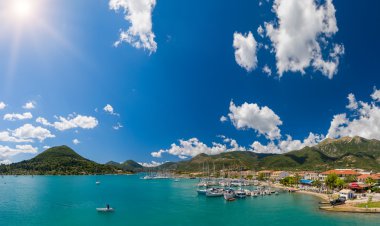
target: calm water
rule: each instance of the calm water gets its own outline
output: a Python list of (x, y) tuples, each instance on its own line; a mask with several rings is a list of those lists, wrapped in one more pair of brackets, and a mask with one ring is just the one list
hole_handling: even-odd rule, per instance
[[(191, 226), (214, 225), (314, 225), (380, 225), (380, 215), (360, 214), (337, 214), (322, 212), (317, 209), (317, 198), (300, 194), (292, 194), (282, 193), (278, 196), (269, 196), (225, 202), (223, 198), (207, 198), (203, 196), (198, 197), (195, 191), (196, 180), (183, 180), (176, 182), (169, 180), (140, 180), (138, 175), (131, 176), (25, 176), (6, 176), (0, 179), (0, 225), (37, 225), (41, 226), (48, 225), (150, 225), (187, 225)], [(117, 210), (113, 213), (97, 213), (95, 207), (104, 207), (107, 202)], [(101, 181), (101, 185), (94, 185), (97, 178)]]

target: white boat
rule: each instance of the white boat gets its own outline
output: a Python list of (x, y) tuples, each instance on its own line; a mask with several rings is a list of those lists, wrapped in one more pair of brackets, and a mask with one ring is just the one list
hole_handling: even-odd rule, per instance
[(198, 190), (197, 188), (197, 193), (200, 195), (205, 195), (207, 191), (207, 189), (205, 189), (199, 188)]
[(101, 182), (100, 181), (96, 181), (96, 185), (99, 185)]
[(226, 189), (228, 190), (224, 191), (224, 199), (228, 201), (232, 201), (235, 200), (235, 193), (233, 189)]
[(108, 208), (104, 207), (106, 208), (97, 208), (95, 209), (99, 212), (112, 212), (115, 210), (112, 208)]
[(209, 188), (211, 189), (207, 189), (206, 194), (207, 197), (219, 197), (223, 196), (223, 189), (213, 188)]
[(236, 192), (235, 190), (235, 197), (240, 198), (246, 198), (246, 194), (245, 191), (241, 190), (237, 190)]

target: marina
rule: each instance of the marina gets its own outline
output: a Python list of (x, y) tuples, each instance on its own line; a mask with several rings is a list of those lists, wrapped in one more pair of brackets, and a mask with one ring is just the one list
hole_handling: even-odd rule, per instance
[[(14, 226), (29, 225), (49, 226), (53, 221), (56, 226), (71, 225), (166, 225), (204, 226), (213, 225), (248, 225), (254, 222), (258, 225), (294, 225), (305, 224), (313, 226), (322, 225), (348, 225), (358, 225), (364, 221), (368, 226), (377, 225), (380, 220), (380, 215), (376, 215), (333, 213), (319, 210), (319, 198), (296, 192), (292, 193), (279, 191), (279, 196), (271, 192), (266, 194), (252, 193), (258, 186), (243, 186), (241, 191), (250, 190), (252, 194), (245, 198), (229, 197), (229, 201), (224, 198), (230, 190), (226, 187), (222, 197), (209, 197), (197, 194), (198, 180), (182, 178), (177, 182), (173, 179), (144, 180), (139, 178), (143, 175), (105, 175), (103, 176), (5, 176), (1, 178), (0, 191), (2, 195), (2, 201), (0, 205), (1, 218), (0, 225), (10, 225)], [(95, 208), (106, 208), (107, 203), (114, 212), (98, 212)], [(232, 187), (234, 191), (240, 190), (240, 187)], [(102, 181), (99, 185), (94, 184), (96, 180)], [(264, 188), (260, 191), (270, 190)], [(20, 218), (20, 214), (24, 215)]]

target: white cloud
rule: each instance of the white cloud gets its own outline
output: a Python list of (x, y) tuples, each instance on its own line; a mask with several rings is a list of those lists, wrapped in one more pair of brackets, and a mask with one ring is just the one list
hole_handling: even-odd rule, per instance
[(41, 125), (50, 126), (54, 126), (52, 124), (47, 121), (49, 120), (46, 120), (46, 119), (42, 117), (38, 117), (36, 120), (36, 122), (43, 124)]
[(12, 164), (12, 161), (11, 161), (7, 159), (3, 160), (0, 160), (0, 165), (8, 165)]
[[(288, 71), (305, 73), (305, 69), (311, 66), (316, 70), (320, 70), (324, 75), (331, 79), (337, 72), (340, 56), (344, 53), (344, 49), (343, 45), (332, 44), (333, 48), (330, 53), (327, 59), (323, 59), (322, 49), (328, 49), (328, 39), (338, 31), (335, 15), (335, 8), (331, 0), (326, 0), (325, 4), (319, 5), (313, 0), (274, 0), (273, 10), (276, 14), (278, 21), (274, 22), (265, 23), (267, 35), (270, 39), (275, 50), (277, 63), (276, 63), (279, 76), (281, 77), (284, 72)], [(278, 24), (277, 29), (275, 26)]]
[(192, 138), (188, 140), (184, 140), (180, 139), (178, 145), (173, 143), (170, 148), (165, 150), (161, 150), (157, 152), (153, 152), (152, 155), (154, 157), (159, 156), (154, 154), (155, 153), (159, 153), (160, 157), (162, 153), (166, 153), (177, 156), (190, 156), (192, 157), (202, 153), (213, 155), (221, 153), (226, 151), (227, 149), (225, 145), (217, 143), (213, 143), (211, 147), (208, 146), (200, 141), (196, 138)]
[(117, 124), (112, 127), (114, 130), (120, 130), (118, 129), (123, 128), (123, 125), (122, 124), (118, 122)]
[(39, 117), (36, 120), (36, 122), (40, 123), (46, 126), (51, 126), (57, 129), (58, 130), (62, 131), (74, 128), (91, 129), (95, 128), (98, 124), (98, 120), (94, 117), (90, 116), (76, 115), (70, 115), (66, 118), (61, 116), (57, 118), (60, 120), (53, 123), (48, 122), (45, 118)]
[(154, 157), (162, 157), (162, 153), (166, 153), (177, 156), (182, 159), (185, 159), (189, 157), (193, 157), (199, 154), (204, 153), (209, 155), (213, 155), (231, 151), (247, 151), (244, 147), (238, 145), (235, 139), (228, 138), (222, 135), (217, 137), (223, 138), (223, 144), (219, 143), (213, 142), (211, 146), (209, 146), (200, 141), (196, 138), (192, 138), (187, 140), (180, 139), (178, 145), (173, 143), (169, 149), (162, 149), (156, 152), (152, 152), (151, 155)]
[(35, 104), (34, 103), (30, 101), (30, 102), (25, 103), (22, 107), (22, 108), (27, 109), (34, 109), (35, 108)]
[(279, 140), (276, 144), (274, 141), (270, 141), (267, 145), (263, 145), (259, 142), (257, 141), (253, 142), (251, 146), (252, 150), (251, 151), (259, 153), (285, 153), (290, 151), (297, 150), (301, 149), (307, 146), (311, 147), (317, 144), (324, 139), (323, 135), (314, 134), (309, 132), (309, 136), (302, 141), (300, 140), (293, 140), (291, 136), (287, 134), (287, 139), (285, 140)]
[(108, 104), (102, 109), (107, 113), (108, 113), (112, 115), (116, 115), (119, 116), (119, 114), (114, 112), (114, 108), (109, 104)]
[(157, 48), (157, 43), (154, 41), (155, 35), (152, 30), (152, 12), (156, 4), (156, 0), (110, 0), (109, 5), (110, 9), (117, 11), (122, 9), (124, 14), (125, 14), (124, 19), (130, 23), (130, 26), (127, 31), (121, 29), (119, 40), (115, 42), (115, 46), (118, 46), (120, 43), (125, 42), (131, 44), (133, 47), (146, 49), (151, 52), (149, 53), (156, 52)]
[(242, 67), (248, 71), (248, 72), (251, 71), (256, 68), (258, 62), (256, 53), (257, 49), (257, 43), (251, 32), (250, 32), (246, 35), (242, 35), (241, 33), (235, 32), (233, 42), (233, 46), (235, 50), (235, 59), (238, 65)]
[(41, 142), (48, 138), (54, 138), (55, 136), (48, 130), (44, 128), (37, 126), (39, 127), (34, 127), (33, 125), (29, 124), (24, 124), (24, 125), (12, 131), (12, 136), (17, 138), (20, 139), (37, 139)]
[(5, 109), (7, 105), (3, 102), (0, 102), (0, 110), (1, 110)]
[(15, 113), (9, 114), (5, 114), (3, 118), (5, 120), (11, 121), (20, 120), (30, 119), (34, 117), (33, 116), (30, 112), (26, 112), (22, 114)]
[(81, 142), (77, 139), (73, 139), (72, 141), (74, 145), (75, 144), (76, 145), (80, 143)]
[(377, 90), (375, 86), (374, 91), (371, 95), (371, 97), (374, 101), (378, 101), (376, 102), (380, 101), (380, 90)]
[(254, 129), (258, 134), (263, 135), (267, 138), (271, 140), (275, 139), (279, 139), (281, 137), (280, 130), (278, 126), (282, 125), (282, 121), (281, 121), (279, 116), (274, 113), (271, 109), (266, 106), (262, 107), (259, 106), (255, 103), (250, 103), (252, 104), (245, 103), (240, 106), (236, 106), (231, 100), (229, 110), (231, 111), (228, 115), (235, 128), (240, 129)]
[(225, 116), (221, 116), (220, 119), (221, 122), (225, 122), (229, 119)]
[(44, 148), (42, 149), (49, 149), (51, 147), (46, 145), (42, 147)]
[(350, 93), (347, 98), (348, 98), (349, 102), (349, 104), (345, 107), (351, 110), (357, 109), (358, 108), (358, 104), (354, 95), (355, 94)]
[[(330, 127), (328, 131), (327, 137), (332, 138), (337, 138), (347, 136), (353, 137), (354, 136), (360, 136), (369, 139), (380, 139), (380, 108), (376, 102), (367, 103), (360, 100), (357, 104), (356, 108), (350, 108), (352, 111), (352, 113), (348, 115), (344, 113), (335, 115), (332, 120)], [(377, 89), (373, 92), (376, 93)]]
[(0, 145), (0, 157), (5, 158), (7, 157), (16, 155), (22, 153), (30, 153), (34, 154), (37, 153), (38, 150), (39, 149), (30, 145), (16, 145), (16, 147), (15, 148), (11, 148), (8, 146), (6, 146)]
[(257, 30), (257, 32), (259, 35), (259, 36), (263, 38), (264, 36), (264, 30), (262, 26), (260, 25)]
[(272, 70), (268, 67), (270, 66), (266, 65), (262, 68), (262, 72), (268, 74), (266, 75), (271, 76), (272, 74)]
[(150, 161), (152, 162), (148, 163), (139, 162), (139, 164), (145, 167), (156, 167), (161, 165), (167, 162), (162, 162)]
[(23, 143), (33, 142), (33, 140), (31, 139), (23, 139), (17, 138), (12, 136), (9, 131), (1, 131), (0, 134), (0, 141), (4, 142), (8, 142)]
[(164, 150), (160, 150), (156, 152), (152, 152), (151, 154), (153, 157), (160, 158), (163, 156), (161, 155), (167, 151)]

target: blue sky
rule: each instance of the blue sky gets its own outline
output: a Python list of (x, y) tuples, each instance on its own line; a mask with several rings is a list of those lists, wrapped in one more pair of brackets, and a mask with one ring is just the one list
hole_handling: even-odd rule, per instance
[[(132, 3), (127, 0), (110, 1), (106, 0), (55, 1), (31, 0), (32, 5), (28, 15), (19, 15), (10, 1), (1, 1), (0, 44), (0, 102), (6, 105), (1, 111), (0, 132), (10, 135), (0, 141), (0, 160), (17, 161), (30, 158), (48, 146), (67, 144), (85, 157), (103, 163), (110, 160), (121, 161), (132, 159), (142, 162), (179, 160), (178, 156), (189, 158), (200, 152), (213, 153), (231, 150), (231, 140), (236, 140), (239, 150), (283, 152), (289, 149), (280, 146), (280, 142), (300, 140), (301, 144), (292, 142), (293, 147), (302, 147), (304, 138), (308, 137), (310, 132), (321, 137), (313, 139), (312, 144), (317, 143), (330, 133), (334, 116), (346, 113), (346, 123), (334, 127), (329, 136), (334, 138), (346, 135), (361, 135), (368, 138), (378, 138), (379, 134), (373, 127), (380, 127), (376, 93), (380, 80), (377, 70), (380, 48), (378, 40), (380, 16), (377, 12), (380, 3), (374, 2), (351, 4), (345, 1), (321, 2), (308, 1), (320, 9), (326, 6), (325, 16), (336, 20), (336, 31), (330, 27), (316, 28), (315, 41), (321, 49), (322, 60), (329, 61), (337, 66), (330, 77), (311, 63), (319, 57), (312, 56), (310, 63), (298, 70), (284, 70), (281, 75), (276, 65), (280, 60), (276, 57), (283, 43), (274, 43), (275, 34), (269, 35), (265, 22), (272, 24), (277, 31), (282, 30), (280, 20), (285, 21), (292, 12), (284, 10), (282, 15), (272, 8), (275, 3), (279, 7), (295, 4), (292, 0), (266, 1), (156, 1), (144, 0), (149, 9), (147, 19), (151, 19), (152, 27), (146, 30), (143, 20), (124, 20), (124, 13), (134, 13), (135, 8), (122, 8)], [(138, 48), (134, 45), (140, 36), (131, 36), (135, 42), (123, 41), (116, 46), (121, 31), (126, 31), (132, 27), (146, 35), (153, 35), (158, 48)], [(249, 48), (242, 50), (249, 69), (239, 65), (234, 53), (239, 47), (233, 46), (235, 32), (241, 35), (240, 41), (248, 41), (247, 36), (250, 31), (255, 41), (255, 51)], [(32, 118), (8, 120), (4, 119), (6, 114), (22, 114), (30, 111)], [(285, 50), (299, 56), (300, 42), (285, 44)], [(347, 96), (351, 93), (355, 95), (357, 106), (349, 109)], [(263, 146), (271, 143), (276, 147), (261, 149), (250, 147), (255, 140)], [(345, 48), (334, 57), (329, 56), (335, 44)], [(59, 127), (60, 115), (72, 124), (69, 128)], [(114, 115), (102, 109), (108, 104), (113, 107)], [(27, 110), (21, 106), (31, 101), (35, 107)], [(272, 71), (270, 76), (261, 70), (266, 64)], [(17, 128), (28, 129), (25, 124), (32, 125), (29, 131), (16, 133)], [(155, 158), (150, 153), (162, 150), (161, 158)], [(302, 26), (301, 18), (296, 17), (293, 26)], [(20, 148), (34, 153), (23, 153), (15, 145), (31, 145)], [(110, 8), (112, 2), (121, 6), (117, 11)], [(256, 31), (260, 25), (264, 28), (263, 37)], [(311, 24), (309, 20), (305, 25), (308, 29), (297, 31), (307, 33)], [(49, 123), (36, 122), (37, 117), (45, 118)], [(328, 14), (328, 3), (337, 11)], [(365, 112), (365, 103), (371, 106), (371, 113)], [(278, 130), (280, 134), (276, 137), (269, 135)], [(225, 116), (228, 120), (221, 123), (220, 116)], [(119, 122), (122, 128), (113, 129)], [(235, 112), (231, 112), (231, 106), (236, 106)], [(252, 62), (252, 56), (257, 59), (257, 63)], [(12, 142), (9, 137), (20, 139)], [(75, 138), (81, 143), (73, 144)], [(363, 116), (367, 121), (358, 121)], [(177, 144), (170, 150), (172, 142)], [(266, 105), (268, 111), (262, 111)]]

